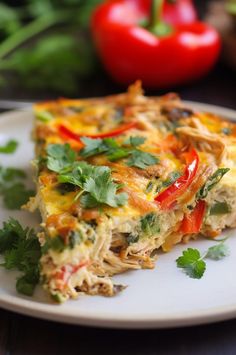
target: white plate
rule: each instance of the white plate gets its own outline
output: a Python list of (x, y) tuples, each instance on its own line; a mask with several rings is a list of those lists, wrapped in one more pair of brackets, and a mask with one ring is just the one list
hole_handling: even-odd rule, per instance
[[(204, 276), (201, 280), (190, 279), (182, 271), (176, 267), (175, 259), (179, 256), (186, 245), (178, 245), (168, 254), (160, 255), (155, 270), (143, 270), (130, 272), (114, 277), (117, 281), (128, 285), (127, 289), (115, 297), (111, 298), (96, 296), (82, 296), (77, 300), (70, 301), (62, 305), (52, 304), (39, 286), (33, 298), (24, 297), (16, 293), (15, 286), (15, 280), (17, 273), (0, 269), (0, 307), (28, 315), (46, 319), (75, 324), (127, 328), (160, 328), (208, 323), (232, 318), (236, 316), (236, 238), (231, 238), (226, 242), (230, 245), (231, 255), (220, 261), (207, 261), (207, 269)], [(30, 161), (33, 156), (33, 145), (29, 139), (33, 120), (30, 112), (13, 112), (2, 114), (0, 118), (0, 143), (10, 138), (15, 138), (21, 143), (15, 155), (0, 155), (2, 165), (15, 166), (30, 172)], [(36, 226), (40, 220), (39, 216), (24, 212), (9, 212), (0, 205), (0, 224), (11, 216), (16, 218), (26, 225)], [(232, 119), (236, 118), (236, 111), (209, 105), (191, 103), (196, 109), (210, 111), (223, 115)], [(207, 240), (199, 240), (188, 244), (203, 251), (215, 243)], [(236, 231), (231, 231), (227, 234), (234, 235)]]

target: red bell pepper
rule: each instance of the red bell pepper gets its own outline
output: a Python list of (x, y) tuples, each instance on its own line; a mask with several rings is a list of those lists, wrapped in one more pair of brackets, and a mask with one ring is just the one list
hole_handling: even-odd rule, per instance
[(62, 124), (58, 126), (58, 130), (59, 134), (63, 137), (68, 137), (66, 138), (71, 139), (82, 143), (80, 139), (82, 137), (87, 137), (96, 139), (97, 138), (105, 138), (117, 136), (137, 126), (137, 122), (128, 122), (130, 123), (125, 123), (119, 126), (115, 129), (111, 131), (97, 134), (92, 134), (80, 133), (82, 134), (75, 133), (68, 128)]
[(160, 205), (161, 209), (167, 209), (171, 207), (176, 200), (188, 187), (192, 182), (196, 174), (198, 168), (199, 162), (199, 158), (197, 153), (193, 148), (190, 152), (184, 153), (184, 157), (186, 161), (186, 166), (184, 174), (181, 176), (171, 185), (158, 195), (155, 197), (155, 201)]
[(194, 209), (190, 214), (186, 215), (185, 215), (180, 227), (180, 231), (184, 234), (192, 234), (199, 233), (199, 232), (201, 228), (205, 212), (206, 202), (203, 200), (199, 200), (196, 205)]
[[(106, 69), (116, 82), (123, 84), (130, 84), (139, 78), (146, 87), (163, 88), (181, 84), (199, 78), (208, 72), (214, 64), (220, 51), (220, 39), (218, 33), (209, 25), (197, 21), (194, 8), (191, 1), (178, 0), (172, 4), (165, 2), (162, 15), (163, 0), (112, 0), (104, 3), (97, 7), (92, 18), (92, 35), (99, 55)], [(149, 11), (151, 14), (149, 21), (147, 20)]]

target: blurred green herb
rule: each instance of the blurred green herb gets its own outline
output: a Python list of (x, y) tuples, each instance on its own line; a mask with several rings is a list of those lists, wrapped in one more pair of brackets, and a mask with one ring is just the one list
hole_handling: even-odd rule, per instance
[(15, 140), (12, 139), (10, 140), (4, 145), (0, 146), (0, 153), (9, 154), (11, 154), (15, 152), (18, 146), (18, 142)]
[(226, 9), (230, 14), (235, 15), (236, 13), (236, 4), (235, 0), (230, 0), (226, 1)]
[[(23, 7), (12, 7), (5, 3), (0, 1), (0, 37), (2, 41), (0, 44), (0, 84), (4, 82), (4, 72), (15, 74), (10, 76), (14, 83), (20, 82), (22, 87), (33, 89), (50, 89), (68, 95), (75, 93), (78, 85), (78, 80), (87, 78), (95, 72), (96, 63), (96, 59), (91, 42), (86, 31), (88, 29), (91, 13), (94, 7), (102, 1), (100, 0), (61, 0), (60, 2), (55, 0), (28, 0)], [(60, 34), (55, 34), (59, 30)]]
[(3, 199), (4, 206), (8, 209), (12, 210), (16, 210), (21, 208), (21, 206), (28, 202), (29, 198), (34, 195), (34, 190), (28, 189), (22, 181), (27, 177), (24, 171), (19, 169), (9, 167), (5, 168), (0, 165), (0, 195)]

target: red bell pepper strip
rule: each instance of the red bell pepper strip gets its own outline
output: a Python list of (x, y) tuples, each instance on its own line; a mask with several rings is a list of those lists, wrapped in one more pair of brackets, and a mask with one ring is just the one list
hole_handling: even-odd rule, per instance
[(184, 157), (186, 161), (186, 166), (184, 174), (181, 176), (171, 185), (158, 195), (155, 197), (155, 201), (159, 204), (161, 209), (166, 209), (170, 208), (179, 196), (181, 196), (188, 187), (192, 182), (196, 174), (198, 167), (199, 162), (199, 158), (197, 153), (193, 148), (191, 151), (183, 154)]
[(61, 124), (58, 127), (59, 134), (63, 137), (68, 137), (66, 138), (71, 139), (82, 143), (80, 139), (82, 137), (87, 137), (96, 139), (97, 138), (105, 138), (117, 136), (137, 126), (137, 122), (128, 122), (130, 123), (125, 123), (119, 126), (115, 129), (111, 131), (102, 133), (95, 134), (91, 134), (81, 133), (82, 134), (75, 133), (65, 126)]
[(185, 215), (180, 227), (180, 231), (184, 234), (192, 234), (199, 233), (199, 232), (201, 228), (205, 212), (206, 202), (203, 200), (199, 200), (196, 205), (194, 209), (191, 213), (187, 215), (188, 214)]
[[(145, 87), (163, 88), (181, 84), (197, 79), (207, 73), (215, 63), (220, 51), (220, 39), (216, 30), (209, 25), (202, 22), (195, 21), (195, 17), (191, 16), (194, 22), (184, 18), (184, 6), (192, 7), (191, 1), (178, 1), (172, 5), (165, 3), (163, 17), (161, 13), (162, 0), (159, 0), (159, 8), (153, 6), (155, 13), (150, 17), (150, 21), (143, 26), (141, 24), (150, 11), (151, 1), (137, 0), (115, 0), (105, 2), (97, 7), (92, 18), (91, 29), (96, 48), (105, 68), (114, 80), (122, 84), (129, 84), (140, 78)], [(173, 9), (170, 14), (169, 8)]]

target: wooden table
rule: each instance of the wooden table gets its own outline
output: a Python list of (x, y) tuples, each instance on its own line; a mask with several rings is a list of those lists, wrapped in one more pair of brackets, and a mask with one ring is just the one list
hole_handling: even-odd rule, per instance
[[(196, 354), (207, 355), (232, 355), (236, 354), (236, 320), (215, 324), (195, 327), (165, 330), (113, 330), (81, 327), (59, 324), (18, 315), (7, 311), (0, 310), (0, 355), (10, 355), (63, 354), (67, 355), (74, 354), (90, 355), (94, 354), (111, 355), (142, 355), (161, 355), (176, 354), (192, 355)], [(178, 89), (184, 99), (209, 103), (230, 107), (236, 109), (236, 74), (219, 64), (216, 69), (206, 78), (195, 84)], [(118, 92), (119, 88), (114, 86), (108, 79), (101, 83), (95, 80), (93, 84), (83, 89), (81, 96), (89, 95), (93, 96), (106, 94), (112, 92)], [(149, 94), (157, 94), (160, 92), (149, 92)]]

